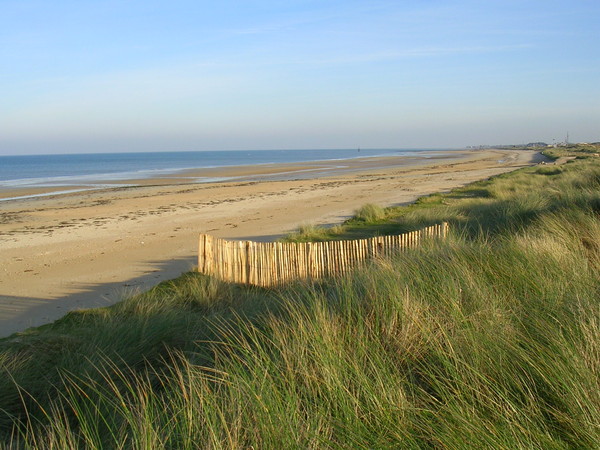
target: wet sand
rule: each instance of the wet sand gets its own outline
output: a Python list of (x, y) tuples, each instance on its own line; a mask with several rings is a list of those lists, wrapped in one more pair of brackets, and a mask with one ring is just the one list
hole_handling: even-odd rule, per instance
[[(252, 166), (187, 171), (166, 177), (144, 180), (141, 186), (115, 188), (0, 202), (0, 337), (54, 321), (73, 309), (105, 306), (116, 303), (129, 293), (145, 289), (192, 269), (195, 265), (198, 234), (205, 233), (236, 239), (273, 240), (296, 229), (301, 224), (337, 224), (351, 216), (356, 209), (367, 203), (376, 203), (385, 206), (404, 204), (426, 194), (444, 191), (478, 180), (538, 162), (540, 157), (534, 151), (487, 150), (458, 152), (452, 157), (433, 156), (426, 160), (408, 157), (372, 158), (337, 162)], [(4, 196), (18, 197), (29, 192), (14, 190)], [(225, 179), (221, 182), (197, 182)]]

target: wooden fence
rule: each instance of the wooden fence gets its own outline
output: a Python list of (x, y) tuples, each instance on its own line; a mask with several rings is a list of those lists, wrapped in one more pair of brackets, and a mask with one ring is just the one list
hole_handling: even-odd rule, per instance
[(305, 243), (294, 243), (238, 241), (229, 241), (204, 234), (200, 236), (199, 245), (198, 272), (215, 276), (225, 281), (248, 284), (266, 287), (280, 284), (299, 279), (315, 279), (345, 273), (367, 259), (386, 255), (402, 249), (417, 247), (423, 239), (444, 239), (448, 232), (448, 225), (444, 223), (401, 235), (375, 237), (367, 239)]

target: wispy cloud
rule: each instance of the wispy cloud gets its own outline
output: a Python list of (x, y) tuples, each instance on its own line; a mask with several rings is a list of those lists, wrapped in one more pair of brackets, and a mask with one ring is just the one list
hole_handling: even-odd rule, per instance
[(277, 60), (259, 61), (255, 61), (255, 64), (266, 65), (280, 65), (284, 64), (295, 65), (338, 65), (382, 62), (415, 58), (440, 57), (455, 55), (484, 54), (521, 51), (535, 48), (534, 44), (517, 44), (513, 45), (483, 46), (429, 47), (420, 47), (400, 50), (380, 51), (331, 56), (331, 57), (326, 56), (311, 58), (306, 58), (290, 59), (284, 58)]

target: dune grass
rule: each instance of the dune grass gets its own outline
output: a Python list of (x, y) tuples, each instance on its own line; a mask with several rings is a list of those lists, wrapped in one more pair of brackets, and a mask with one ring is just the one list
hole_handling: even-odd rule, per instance
[[(71, 313), (58, 322), (0, 341), (0, 431), (8, 448), (593, 448), (600, 442), (600, 310), (597, 294), (600, 288), (600, 166), (593, 160), (579, 160), (563, 166), (558, 174), (539, 173), (533, 168), (498, 177), (450, 193), (427, 197), (414, 205), (372, 219), (374, 234), (387, 222), (400, 229), (451, 219), (455, 232), (445, 245), (430, 245), (371, 262), (347, 276), (313, 283), (299, 282), (277, 290), (230, 285), (199, 274), (188, 274), (112, 307)], [(358, 228), (367, 232), (365, 220)]]
[(492, 238), (499, 234), (510, 234), (527, 226), (537, 217), (552, 209), (568, 206), (568, 202), (575, 199), (568, 196), (586, 196), (588, 191), (597, 189), (600, 185), (597, 172), (600, 167), (600, 158), (590, 156), (600, 151), (600, 146), (587, 145), (580, 148), (552, 149), (550, 155), (554, 158), (565, 156), (577, 156), (576, 160), (560, 166), (552, 165), (536, 166), (501, 175), (444, 193), (437, 193), (422, 197), (411, 205), (381, 208), (377, 216), (361, 212), (374, 206), (370, 204), (355, 212), (355, 216), (334, 228), (311, 227), (309, 234), (304, 235), (302, 229), (286, 238), (287, 241), (328, 240), (337, 240), (361, 238), (377, 235), (388, 235), (404, 233), (445, 221), (459, 234), (467, 235), (472, 238), (479, 237)]

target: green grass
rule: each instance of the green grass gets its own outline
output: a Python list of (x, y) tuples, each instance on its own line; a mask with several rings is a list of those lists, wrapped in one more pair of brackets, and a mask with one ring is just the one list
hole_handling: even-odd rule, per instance
[(545, 166), (538, 168), (536, 172), (537, 174), (546, 175), (558, 175), (562, 173), (562, 167), (558, 166)]
[(281, 240), (285, 242), (322, 242), (330, 240), (342, 232), (342, 228), (338, 225), (333, 227), (328, 227), (311, 224), (303, 224), (294, 232), (283, 238)]
[(8, 448), (568, 448), (595, 448), (600, 440), (600, 244), (600, 166), (591, 158), (565, 165), (558, 174), (543, 174), (532, 168), (494, 178), (448, 193), (426, 197), (412, 206), (377, 212), (372, 218), (356, 218), (334, 234), (380, 232), (385, 225), (407, 230), (444, 219), (452, 221), (454, 233), (447, 243), (404, 252), (388, 259), (373, 261), (348, 276), (270, 290), (228, 284), (197, 274), (189, 274), (109, 308), (71, 313), (59, 322), (0, 340), (0, 431)]
[(380, 222), (386, 219), (387, 215), (386, 210), (382, 207), (378, 205), (369, 203), (358, 209), (355, 213), (353, 220), (356, 222), (363, 222), (367, 223)]
[(587, 156), (600, 151), (600, 147), (584, 146), (578, 153), (576, 148), (564, 149), (553, 149), (558, 156), (575, 155), (579, 159), (560, 166), (536, 166), (501, 175), (442, 194), (438, 193), (420, 198), (415, 203), (405, 206), (383, 208), (379, 207), (376, 215), (367, 213), (374, 205), (364, 205), (365, 212), (357, 211), (356, 216), (334, 228), (323, 228), (312, 226), (309, 233), (303, 234), (302, 230), (287, 237), (287, 241), (332, 240), (354, 239), (380, 235), (392, 235), (411, 231), (444, 221), (449, 223), (456, 232), (474, 238), (481, 235), (486, 238), (492, 238), (500, 234), (510, 234), (530, 224), (535, 218), (553, 208), (569, 207), (570, 195), (584, 197), (589, 195), (593, 197), (600, 186), (600, 158)]
[[(391, 234), (389, 233), (381, 233), (381, 229), (386, 229), (390, 227), (394, 228), (394, 224), (390, 224), (388, 220), (390, 210), (374, 204), (368, 203), (354, 212), (354, 216), (343, 224), (330, 227), (314, 225), (315, 224), (303, 224), (293, 233), (283, 238), (282, 241), (287, 242), (321, 242), (325, 241), (366, 237), (370, 237), (376, 234)], [(353, 234), (351, 230), (355, 230)]]
[(594, 143), (592, 144), (573, 144), (563, 147), (551, 148), (547, 149), (542, 152), (545, 156), (555, 160), (562, 157), (568, 157), (572, 156), (581, 159), (586, 159), (592, 157), (596, 157), (600, 152), (600, 143)]

